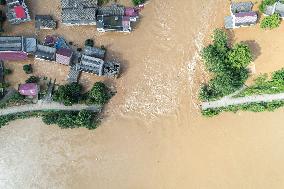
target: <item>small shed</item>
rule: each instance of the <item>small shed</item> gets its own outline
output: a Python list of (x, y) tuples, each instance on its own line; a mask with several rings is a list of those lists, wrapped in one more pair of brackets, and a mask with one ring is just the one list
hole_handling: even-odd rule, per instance
[(56, 55), (56, 62), (64, 65), (70, 65), (73, 53), (74, 52), (70, 49), (65, 48), (61, 48), (57, 50)]
[(19, 93), (24, 96), (36, 97), (38, 95), (39, 91), (39, 86), (35, 83), (28, 83), (24, 84), (21, 84), (19, 87)]

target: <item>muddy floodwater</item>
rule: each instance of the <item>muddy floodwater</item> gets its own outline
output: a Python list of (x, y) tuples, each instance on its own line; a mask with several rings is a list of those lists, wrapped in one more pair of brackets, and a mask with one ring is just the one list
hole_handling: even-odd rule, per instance
[[(283, 109), (270, 113), (225, 113), (210, 119), (201, 117), (198, 107), (197, 93), (200, 83), (207, 77), (198, 55), (200, 50), (209, 39), (210, 34), (215, 27), (221, 26), (223, 17), (228, 11), (229, 0), (150, 0), (142, 12), (142, 19), (132, 34), (119, 34), (115, 33), (99, 34), (94, 27), (85, 26), (68, 28), (63, 26), (53, 33), (58, 33), (77, 44), (82, 45), (86, 38), (94, 38), (97, 45), (105, 45), (108, 50), (108, 57), (120, 60), (123, 67), (123, 74), (116, 80), (105, 80), (109, 85), (114, 86), (118, 92), (105, 109), (103, 123), (98, 129), (91, 131), (85, 129), (63, 130), (55, 126), (46, 126), (38, 119), (18, 120), (0, 129), (0, 189), (7, 189), (173, 189), (237, 189), (248, 188), (252, 189), (283, 188), (284, 184), (284, 145)], [(51, 14), (60, 17), (60, 0), (31, 0), (27, 2), (35, 14)], [(57, 77), (59, 82), (64, 82), (66, 72), (66, 68), (56, 64), (33, 62), (36, 66), (35, 71), (38, 75), (51, 74)], [(15, 27), (5, 26), (10, 34), (30, 34), (34, 32), (32, 24), (25, 24)], [(80, 81), (87, 86), (103, 78), (85, 74)], [(254, 37), (253, 32), (246, 35), (246, 31), (242, 29), (235, 34), (236, 40), (244, 39), (248, 36)], [(18, 77), (8, 78), (12, 84), (23, 81), (25, 76), (19, 70)], [(259, 56), (260, 62), (254, 61), (264, 71), (264, 62), (270, 54)], [(24, 63), (12, 61), (9, 66), (15, 69), (20, 69)], [(42, 38), (47, 33), (41, 32), (36, 34)], [(127, 0), (119, 2), (130, 4)], [(280, 43), (276, 51), (281, 50)]]

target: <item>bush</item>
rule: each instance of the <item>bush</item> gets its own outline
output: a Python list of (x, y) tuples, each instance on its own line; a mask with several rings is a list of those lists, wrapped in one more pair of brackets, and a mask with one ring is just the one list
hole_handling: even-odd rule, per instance
[(277, 0), (262, 0), (262, 1), (259, 7), (260, 12), (264, 13), (267, 6), (272, 5), (275, 3), (276, 3)]
[(33, 72), (32, 65), (31, 64), (27, 64), (23, 66), (23, 70), (24, 70), (26, 74), (31, 74)]
[(88, 46), (93, 47), (94, 45), (94, 41), (91, 39), (87, 39), (85, 42), (85, 46)]
[(88, 104), (92, 104), (103, 105), (107, 103), (107, 102), (110, 98), (109, 92), (107, 87), (104, 83), (100, 82), (96, 82), (93, 87), (88, 93), (87, 102)]
[(77, 83), (70, 83), (72, 84), (68, 84), (59, 86), (58, 90), (56, 90), (53, 96), (53, 99), (58, 102), (62, 103), (67, 106), (69, 106), (75, 103), (78, 103), (81, 97), (82, 87), (83, 86)]
[(35, 76), (31, 76), (24, 82), (29, 83), (38, 83), (40, 80), (40, 78)]
[(0, 5), (5, 5), (6, 4), (6, 0), (0, 0)]
[(135, 6), (145, 3), (145, 0), (132, 0), (132, 1)]
[(266, 17), (261, 21), (260, 27), (264, 29), (272, 29), (276, 28), (280, 26), (281, 18), (279, 14), (273, 14), (273, 15)]
[(5, 77), (6, 75), (10, 75), (12, 72), (12, 70), (7, 68), (6, 69), (5, 67), (4, 72)]

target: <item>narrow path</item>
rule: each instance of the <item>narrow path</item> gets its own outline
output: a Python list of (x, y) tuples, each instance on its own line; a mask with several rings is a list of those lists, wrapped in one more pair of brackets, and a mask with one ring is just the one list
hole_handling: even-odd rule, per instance
[(258, 95), (250, 96), (235, 98), (229, 97), (225, 97), (219, 100), (207, 102), (203, 102), (201, 106), (202, 106), (202, 110), (210, 109), (211, 108), (215, 108), (226, 107), (232, 105), (237, 105), (250, 103), (261, 102), (270, 102), (280, 100), (284, 100), (284, 93), (280, 93), (278, 94), (270, 94)]
[(6, 115), (19, 113), (33, 111), (52, 110), (56, 110), (73, 111), (88, 110), (96, 112), (100, 112), (101, 111), (101, 107), (97, 106), (94, 105), (90, 106), (79, 104), (78, 104), (71, 106), (66, 106), (62, 104), (54, 102), (50, 103), (42, 103), (38, 102), (40, 103), (34, 104), (23, 105), (21, 106), (9, 107), (4, 109), (0, 109), (0, 116)]

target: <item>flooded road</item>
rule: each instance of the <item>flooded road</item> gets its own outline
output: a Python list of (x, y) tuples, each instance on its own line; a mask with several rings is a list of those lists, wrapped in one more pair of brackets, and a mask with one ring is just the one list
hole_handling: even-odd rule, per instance
[[(0, 129), (0, 189), (23, 189), (70, 189), (93, 188), (108, 189), (112, 188), (127, 189), (182, 189), (195, 188), (226, 189), (255, 188), (259, 189), (274, 188), (284, 188), (283, 144), (284, 140), (283, 117), (284, 109), (273, 113), (251, 113), (225, 114), (209, 119), (202, 118), (199, 114), (196, 98), (197, 89), (205, 74), (199, 61), (198, 52), (202, 47), (202, 42), (209, 41), (208, 33), (221, 24), (228, 2), (220, 0), (183, 0), (175, 1), (165, 0), (151, 0), (142, 13), (143, 19), (132, 34), (98, 34), (92, 27), (75, 28), (61, 27), (57, 32), (81, 45), (86, 38), (95, 38), (98, 45), (104, 44), (108, 49), (109, 58), (117, 58), (123, 62), (123, 75), (116, 81), (105, 80), (111, 85), (116, 86), (118, 93), (112, 100), (106, 109), (105, 118), (101, 126), (93, 132), (84, 129), (62, 130), (54, 126), (46, 126), (38, 119), (31, 119), (12, 122), (9, 126)], [(32, 0), (29, 5), (42, 14), (52, 13), (58, 16), (59, 1), (57, 0), (51, 5), (49, 0)], [(94, 76), (83, 75), (82, 82), (88, 85), (100, 79)], [(40, 67), (46, 68), (44, 63), (37, 68), (38, 73), (46, 71)], [(26, 25), (26, 33), (33, 25)], [(11, 33), (24, 33), (19, 29)], [(64, 78), (63, 70), (58, 77)]]

